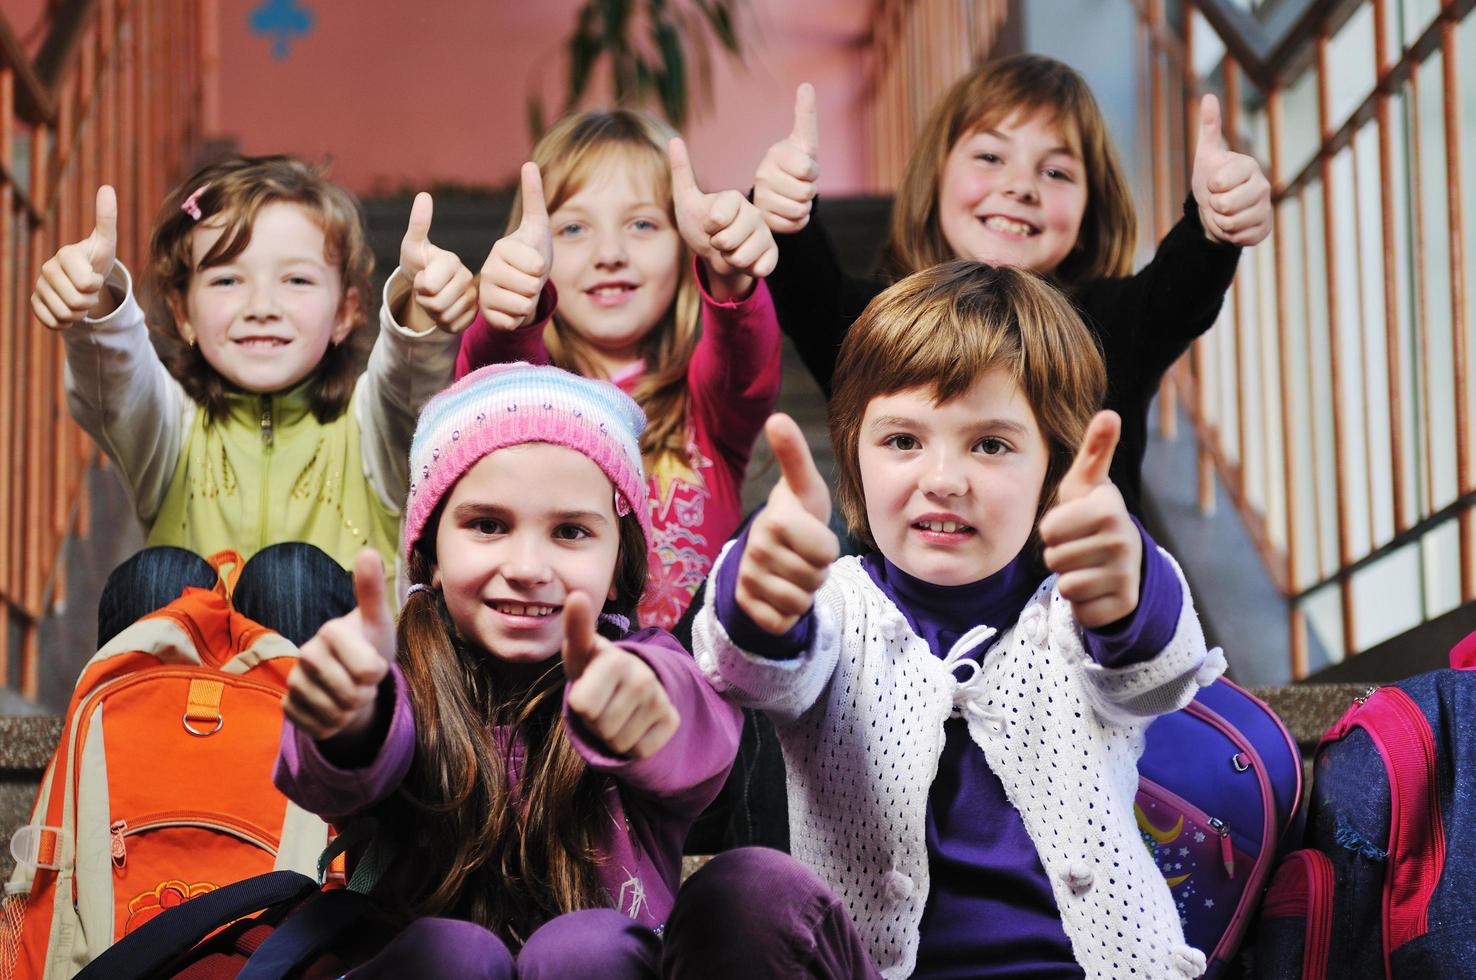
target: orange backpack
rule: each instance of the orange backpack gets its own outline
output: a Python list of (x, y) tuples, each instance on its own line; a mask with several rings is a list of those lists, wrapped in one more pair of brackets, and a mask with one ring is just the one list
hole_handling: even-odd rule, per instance
[(225, 566), (241, 567), (239, 554), (223, 551), (209, 559), (222, 578), (213, 590), (188, 588), (179, 599), (129, 626), (97, 652), (81, 673), (67, 711), (60, 742), (42, 782), (30, 821), (10, 841), (18, 865), (5, 887), (4, 914), (0, 919), (0, 980), (70, 978), (120, 937), (172, 906), (228, 883), (278, 869), (313, 875), (329, 834), (322, 820), (289, 802), (271, 783), (283, 720), (281, 699), (298, 650), (291, 642), (232, 609)]

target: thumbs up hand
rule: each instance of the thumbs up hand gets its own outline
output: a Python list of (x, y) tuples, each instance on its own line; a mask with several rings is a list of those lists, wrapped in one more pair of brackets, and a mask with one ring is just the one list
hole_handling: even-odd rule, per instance
[(470, 272), (455, 254), (434, 245), (429, 237), (433, 213), (432, 196), (422, 191), (415, 197), (400, 251), (400, 267), (403, 274), (412, 280), (414, 302), (409, 315), (411, 328), (423, 331), (434, 326), (451, 333), (459, 333), (471, 323), (476, 314), (476, 292)]
[(735, 600), (756, 626), (773, 635), (783, 635), (812, 607), (813, 601), (839, 551), (839, 540), (827, 524), (831, 511), (829, 493), (797, 424), (787, 415), (775, 414), (766, 422), (765, 431), (782, 475), (770, 494), (767, 505), (751, 525), (738, 572)]
[(684, 142), (676, 137), (667, 146), (671, 166), (673, 201), (679, 231), (687, 244), (708, 267), (710, 291), (717, 300), (726, 301), (747, 295), (752, 288), (754, 277), (763, 278), (773, 271), (778, 257), (777, 247), (757, 208), (736, 190), (728, 190), (712, 194), (704, 193), (697, 185)]
[(678, 730), (680, 718), (655, 672), (641, 657), (622, 649), (595, 632), (595, 613), (588, 595), (575, 591), (566, 597), (563, 610), (564, 638), (562, 657), (568, 688), (566, 698), (569, 709), (581, 721), (587, 730), (614, 754), (643, 760), (664, 746)]
[(289, 676), (283, 703), (286, 717), (307, 735), (319, 742), (342, 734), (351, 738), (367, 734), (373, 721), (379, 684), (388, 672), (396, 650), (396, 627), (386, 601), (384, 565), (377, 551), (365, 547), (356, 557), (354, 575), (356, 608), (347, 615), (325, 623), (315, 636), (300, 648), (298, 664)]
[(1213, 94), (1206, 94), (1201, 101), (1198, 134), (1190, 186), (1198, 207), (1202, 225), (1208, 238), (1243, 246), (1254, 246), (1269, 234), (1271, 226), (1270, 184), (1254, 157), (1229, 150), (1223, 141), (1219, 101)]
[(86, 239), (63, 247), (43, 264), (30, 300), (33, 311), (42, 324), (50, 329), (64, 329), (86, 317), (101, 318), (115, 310), (118, 302), (104, 292), (104, 282), (115, 261), (117, 242), (117, 202), (114, 188), (103, 184), (96, 193), (94, 229)]
[(819, 172), (818, 153), (818, 125), (813, 86), (804, 82), (796, 91), (794, 122), (791, 134), (770, 147), (756, 171), (754, 181), (754, 201), (768, 226), (774, 233), (794, 233), (805, 227), (809, 220)]
[(521, 169), (522, 218), (517, 230), (495, 243), (479, 274), (478, 303), (485, 320), (494, 328), (512, 330), (528, 324), (536, 313), (538, 301), (551, 270), (553, 243), (551, 225), (545, 202), (541, 175), (536, 163), (526, 162)]
[(1121, 430), (1121, 419), (1115, 412), (1101, 411), (1091, 421), (1072, 465), (1058, 487), (1056, 503), (1039, 522), (1046, 566), (1059, 575), (1057, 589), (1071, 603), (1076, 620), (1088, 629), (1106, 626), (1134, 612), (1138, 606), (1142, 564), (1143, 539), (1129, 515), (1120, 492), (1107, 476)]

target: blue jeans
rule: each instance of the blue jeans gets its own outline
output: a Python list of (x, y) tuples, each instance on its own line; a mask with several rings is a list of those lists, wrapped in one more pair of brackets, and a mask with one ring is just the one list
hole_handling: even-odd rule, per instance
[[(301, 646), (328, 620), (348, 613), (356, 606), (351, 574), (316, 546), (300, 542), (282, 542), (258, 551), (243, 567), (232, 594), (233, 605), (242, 614)], [(186, 549), (164, 546), (143, 549), (111, 572), (99, 602), (98, 637), (99, 648), (138, 619), (176, 600), (187, 587), (214, 588), (218, 576), (205, 559)]]

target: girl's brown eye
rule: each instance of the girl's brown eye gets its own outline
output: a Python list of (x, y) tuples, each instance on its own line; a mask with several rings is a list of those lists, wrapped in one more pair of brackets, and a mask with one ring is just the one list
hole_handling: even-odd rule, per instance
[(1001, 454), (1009, 450), (1008, 445), (999, 439), (991, 437), (981, 440), (977, 447), (986, 455), (993, 456)]

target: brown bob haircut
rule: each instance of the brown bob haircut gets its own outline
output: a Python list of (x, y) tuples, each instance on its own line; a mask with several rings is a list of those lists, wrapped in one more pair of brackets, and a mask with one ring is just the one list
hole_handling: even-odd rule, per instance
[[(596, 175), (614, 166), (633, 166), (643, 171), (672, 224), (676, 228), (667, 145), (678, 134), (667, 123), (647, 113), (629, 109), (595, 110), (565, 116), (538, 141), (531, 155), (542, 176), (548, 213), (552, 214), (577, 193)], [(631, 393), (649, 420), (639, 444), (649, 473), (660, 458), (669, 454), (686, 457), (690, 403), (687, 386), (689, 364), (700, 335), (700, 291), (690, 271), (694, 256), (682, 240), (680, 254), (681, 268), (674, 303), (644, 340), (641, 352), (648, 368)], [(599, 377), (584, 343), (556, 312), (543, 335), (553, 364), (586, 377)], [(507, 234), (514, 232), (522, 219), (521, 189), (510, 212)]]
[[(909, 276), (876, 296), (847, 334), (840, 349), (829, 410), (829, 428), (837, 466), (837, 496), (841, 514), (852, 534), (874, 550), (876, 544), (869, 527), (858, 459), (860, 432), (867, 405), (876, 397), (918, 387), (931, 389), (938, 405), (964, 394), (988, 371), (1002, 368), (1016, 382), (1031, 408), (1048, 448), (1049, 459), (1036, 516), (1037, 521), (1054, 502), (1056, 491), (1105, 392), (1105, 370), (1097, 343), (1067, 299), (1035, 273), (956, 259)], [(1038, 540), (1033, 531), (1027, 549)]]
[(938, 217), (938, 197), (945, 163), (954, 146), (962, 139), (1015, 117), (1028, 118), (1044, 112), (1082, 161), (1088, 194), (1076, 249), (1054, 270), (1040, 270), (1068, 291), (1087, 280), (1129, 274), (1136, 242), (1136, 219), (1131, 190), (1122, 171), (1097, 102), (1082, 77), (1068, 65), (1046, 56), (1025, 54), (985, 63), (956, 82), (934, 108), (915, 146), (895, 196), (889, 239), (882, 257), (883, 272), (895, 279), (958, 257), (945, 238)]
[[(344, 342), (330, 346), (311, 376), (310, 406), (319, 422), (328, 422), (346, 411), (372, 337), (367, 327), (373, 257), (367, 241), (362, 212), (354, 195), (325, 176), (322, 170), (290, 156), (236, 157), (204, 167), (169, 193), (156, 219), (142, 290), (150, 325), (167, 339), (162, 359), (168, 369), (213, 421), (225, 417), (230, 388), (197, 347), (186, 343), (178, 328), (192, 277), (208, 268), (230, 262), (250, 245), (255, 219), (263, 207), (278, 202), (299, 205), (319, 224), (325, 236), (326, 260), (338, 268), (343, 291), (339, 309), (351, 313), (353, 323)], [(192, 233), (217, 215), (224, 219), (225, 231), (196, 268), (193, 262)], [(181, 207), (193, 193), (199, 210), (199, 220)]]

